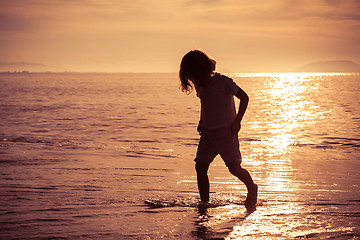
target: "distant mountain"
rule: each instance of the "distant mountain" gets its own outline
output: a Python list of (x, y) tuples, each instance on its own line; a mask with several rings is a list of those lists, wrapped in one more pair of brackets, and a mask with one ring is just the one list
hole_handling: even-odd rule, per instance
[(12, 72), (16, 71), (17, 72), (27, 71), (32, 72), (62, 72), (67, 70), (60, 67), (46, 65), (38, 63), (23, 62), (15, 63), (8, 63), (0, 62), (0, 72), (8, 72), (8, 71)]
[(304, 66), (295, 70), (297, 72), (360, 72), (360, 65), (348, 60), (336, 60), (334, 61), (324, 61), (312, 63)]

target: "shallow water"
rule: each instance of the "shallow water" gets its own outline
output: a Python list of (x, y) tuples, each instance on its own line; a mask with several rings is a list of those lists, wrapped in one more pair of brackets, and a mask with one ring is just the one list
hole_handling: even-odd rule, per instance
[(74, 239), (155, 239), (159, 238), (196, 239), (287, 239), (300, 238), (327, 239), (356, 239), (360, 237), (360, 194), (359, 190), (360, 144), (360, 74), (230, 74), (234, 79), (250, 96), (250, 105), (244, 118), (239, 136), (244, 167), (248, 169), (259, 186), (259, 200), (256, 212), (247, 213), (243, 205), (246, 195), (245, 187), (229, 174), (221, 159), (217, 157), (209, 170), (211, 185), (211, 201), (208, 207), (199, 206), (193, 160), (199, 138), (196, 129), (199, 113), (199, 102), (194, 93), (188, 96), (178, 91), (177, 74), (0, 74), (0, 184), (0, 239), (46, 239), (51, 238)]

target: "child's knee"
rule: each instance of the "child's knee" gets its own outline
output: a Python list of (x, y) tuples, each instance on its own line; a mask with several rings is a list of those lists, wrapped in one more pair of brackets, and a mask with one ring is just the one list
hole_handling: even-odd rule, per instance
[(208, 170), (209, 165), (208, 164), (200, 163), (196, 163), (195, 166), (196, 172), (199, 174), (206, 174)]
[(244, 170), (243, 169), (240, 164), (239, 162), (235, 162), (228, 164), (228, 166), (227, 166), (230, 173), (233, 175), (237, 176), (238, 174), (242, 174), (240, 173)]

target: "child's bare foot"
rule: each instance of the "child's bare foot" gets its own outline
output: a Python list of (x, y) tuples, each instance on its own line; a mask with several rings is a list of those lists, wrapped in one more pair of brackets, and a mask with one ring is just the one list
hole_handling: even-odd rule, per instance
[(257, 196), (258, 192), (258, 188), (257, 184), (254, 184), (254, 188), (248, 191), (247, 197), (245, 201), (245, 206), (248, 211), (254, 211), (256, 210)]

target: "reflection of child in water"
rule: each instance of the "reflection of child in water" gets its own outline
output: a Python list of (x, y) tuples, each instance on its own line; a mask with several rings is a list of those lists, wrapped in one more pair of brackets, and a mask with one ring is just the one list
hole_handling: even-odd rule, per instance
[[(189, 94), (194, 86), (201, 103), (201, 115), (198, 130), (201, 135), (195, 160), (196, 164), (197, 180), (201, 200), (204, 204), (209, 201), (209, 181), (207, 173), (210, 164), (219, 153), (231, 173), (237, 177), (246, 185), (248, 192), (245, 203), (246, 209), (254, 209), (257, 201), (257, 186), (253, 181), (248, 171), (241, 167), (241, 155), (239, 150), (238, 133), (241, 127), (241, 121), (246, 110), (249, 99), (246, 93), (234, 83), (232, 79), (218, 73), (214, 73), (216, 62), (200, 50), (192, 50), (182, 58), (179, 74), (181, 82), (181, 90)], [(236, 112), (233, 95), (240, 99), (240, 105), (237, 115)]]

